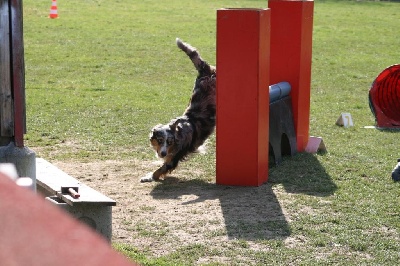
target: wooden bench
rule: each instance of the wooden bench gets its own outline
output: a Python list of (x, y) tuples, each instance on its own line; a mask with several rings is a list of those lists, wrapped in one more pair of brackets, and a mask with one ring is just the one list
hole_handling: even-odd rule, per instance
[[(112, 206), (116, 206), (116, 202), (108, 197), (75, 179), (47, 161), (41, 158), (36, 158), (36, 181), (37, 191), (41, 194), (46, 197), (47, 200), (65, 210), (75, 217), (79, 220), (85, 223), (94, 229), (102, 235), (109, 241), (111, 241), (112, 231)], [(70, 194), (61, 192), (61, 187), (78, 187), (79, 198), (75, 198)]]

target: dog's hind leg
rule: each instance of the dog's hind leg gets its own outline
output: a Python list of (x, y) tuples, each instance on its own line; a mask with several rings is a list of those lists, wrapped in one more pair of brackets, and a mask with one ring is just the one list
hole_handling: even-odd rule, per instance
[(177, 37), (176, 42), (178, 47), (187, 54), (193, 63), (195, 67), (198, 71), (199, 72), (199, 76), (209, 76), (215, 73), (215, 67), (210, 66), (206, 61), (204, 61), (198, 52), (196, 48), (193, 47), (189, 44), (184, 42), (178, 38)]

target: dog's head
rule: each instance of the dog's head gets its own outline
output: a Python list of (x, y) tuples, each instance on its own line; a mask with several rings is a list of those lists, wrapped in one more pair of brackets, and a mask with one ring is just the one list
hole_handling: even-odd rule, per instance
[(163, 125), (159, 124), (154, 127), (149, 135), (151, 144), (153, 148), (156, 152), (158, 157), (164, 159), (165, 162), (172, 158), (175, 154), (183, 149), (187, 149), (190, 144), (191, 144), (193, 135), (193, 129), (191, 125), (186, 118), (178, 118), (173, 120), (167, 125)]
[(151, 144), (153, 148), (156, 152), (158, 157), (161, 158), (165, 158), (169, 156), (173, 155), (175, 143), (174, 133), (172, 129), (171, 129), (169, 125), (163, 125), (159, 124), (154, 127), (151, 131), (149, 136)]

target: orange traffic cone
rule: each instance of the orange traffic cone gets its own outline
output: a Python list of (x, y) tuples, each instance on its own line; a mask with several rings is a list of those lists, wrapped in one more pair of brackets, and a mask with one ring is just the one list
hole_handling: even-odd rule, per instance
[(56, 0), (52, 0), (52, 5), (50, 11), (49, 18), (55, 19), (53, 18), (58, 18), (57, 3), (57, 1)]

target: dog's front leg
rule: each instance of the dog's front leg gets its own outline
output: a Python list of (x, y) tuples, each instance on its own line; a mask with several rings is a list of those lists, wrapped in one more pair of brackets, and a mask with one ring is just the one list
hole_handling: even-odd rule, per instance
[(167, 174), (169, 168), (170, 168), (167, 163), (164, 163), (161, 167), (152, 173), (148, 173), (148, 174), (140, 179), (141, 182), (150, 182), (159, 180), (161, 176)]

